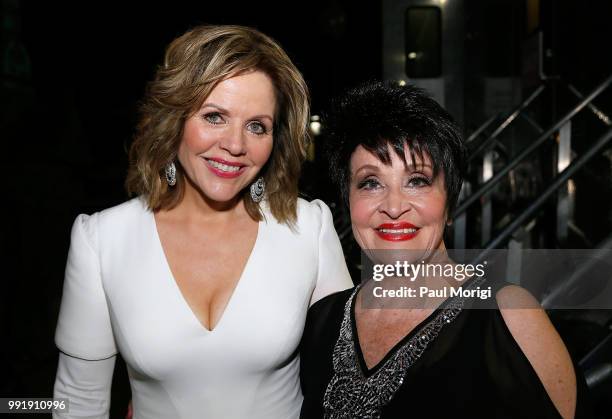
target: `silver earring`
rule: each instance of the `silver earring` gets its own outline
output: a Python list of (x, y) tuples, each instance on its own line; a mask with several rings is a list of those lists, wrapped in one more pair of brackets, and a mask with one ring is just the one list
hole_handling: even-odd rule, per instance
[(169, 186), (174, 186), (176, 183), (176, 168), (174, 162), (169, 162), (165, 167), (165, 174), (166, 180)]
[(263, 178), (264, 177), (259, 177), (250, 187), (250, 192), (252, 200), (256, 203), (257, 203), (261, 202), (264, 196), (265, 190), (265, 182)]

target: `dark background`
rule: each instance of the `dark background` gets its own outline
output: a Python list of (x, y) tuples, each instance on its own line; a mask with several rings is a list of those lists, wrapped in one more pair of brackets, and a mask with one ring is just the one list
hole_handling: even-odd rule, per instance
[[(4, 199), (1, 208), (1, 248), (4, 264), (8, 269), (0, 293), (0, 396), (51, 397), (57, 359), (53, 338), (60, 302), (64, 268), (72, 222), (78, 213), (91, 213), (122, 202), (127, 198), (123, 185), (127, 167), (126, 155), (136, 122), (138, 105), (148, 81), (162, 60), (165, 46), (174, 38), (196, 24), (241, 24), (255, 27), (279, 41), (304, 75), (312, 94), (313, 113), (319, 112), (330, 96), (362, 80), (380, 77), (381, 5), (375, 1), (360, 6), (355, 2), (270, 2), (254, 1), (90, 2), (18, 1), (2, 1), (2, 52), (11, 55), (10, 68), (4, 71), (0, 93), (2, 158)], [(126, 374), (119, 364), (114, 391), (113, 417), (121, 414), (129, 396)]]
[[(71, 224), (78, 213), (91, 213), (126, 200), (123, 184), (127, 168), (126, 154), (136, 121), (138, 102), (161, 60), (166, 44), (189, 28), (200, 23), (249, 25), (257, 28), (279, 41), (303, 73), (312, 94), (312, 114), (320, 114), (332, 96), (361, 81), (382, 77), (382, 1), (259, 1), (85, 2), (2, 0), (1, 40), (3, 65), (0, 92), (0, 133), (3, 200), (1, 207), (0, 248), (5, 269), (0, 290), (0, 396), (51, 397), (58, 352), (53, 343)], [(477, 80), (486, 77), (520, 76), (522, 70), (521, 43), (531, 35), (525, 21), (525, 0), (471, 0), (466, 2), (466, 75), (466, 84), (476, 86), (466, 92), (466, 134), (483, 122)], [(610, 44), (612, 38), (609, 2), (603, 1), (551, 1), (541, 1), (541, 25), (559, 56), (551, 65), (585, 92), (592, 88), (612, 71)], [(308, 195), (336, 201), (334, 192), (328, 187), (320, 160), (307, 164), (301, 184)], [(586, 222), (594, 233), (609, 233), (612, 218), (608, 209), (592, 204), (598, 201), (598, 185), (588, 193), (584, 205), (599, 214), (597, 220)], [(120, 362), (114, 389), (113, 417), (121, 414), (130, 393)], [(610, 95), (602, 97), (599, 106), (611, 112)], [(545, 118), (552, 120), (556, 111), (545, 109)], [(589, 122), (582, 131), (589, 133)], [(586, 210), (585, 219), (594, 214)]]

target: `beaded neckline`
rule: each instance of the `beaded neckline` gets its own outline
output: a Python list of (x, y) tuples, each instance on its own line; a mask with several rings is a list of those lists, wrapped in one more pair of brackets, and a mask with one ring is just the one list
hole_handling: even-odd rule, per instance
[[(431, 342), (435, 340), (442, 329), (456, 319), (463, 308), (466, 298), (456, 297), (447, 300), (408, 335), (409, 339), (402, 339), (404, 343), (396, 346), (373, 368), (364, 372), (358, 358), (355, 346), (352, 313), (356, 295), (361, 286), (357, 286), (345, 304), (343, 319), (340, 328), (340, 333), (333, 352), (333, 360), (334, 374), (325, 391), (323, 402), (326, 418), (380, 418), (382, 408), (388, 404), (403, 383), (407, 370), (420, 358)], [(485, 278), (477, 278), (470, 281), (466, 289), (474, 288), (483, 282)]]

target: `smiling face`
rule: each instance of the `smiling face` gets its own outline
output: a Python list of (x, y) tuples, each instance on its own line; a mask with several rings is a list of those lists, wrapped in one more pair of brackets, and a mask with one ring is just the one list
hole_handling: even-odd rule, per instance
[(412, 162), (408, 148), (405, 150), (406, 166), (394, 150), (388, 149), (392, 165), (386, 165), (374, 154), (359, 145), (351, 156), (350, 166), (349, 202), (353, 232), (358, 243), (362, 249), (414, 250), (427, 251), (444, 249), (443, 235), (446, 218), (446, 195), (443, 172), (433, 178), (433, 169), (430, 158), (424, 153), (422, 162), (416, 155), (416, 161)]
[(243, 189), (251, 184), (270, 156), (273, 144), (273, 129), (276, 106), (276, 101), (273, 83), (267, 75), (259, 70), (233, 76), (221, 81), (204, 101), (200, 109), (186, 120), (178, 153), (178, 159), (189, 181), (186, 184), (186, 193), (198, 192), (209, 200), (224, 204), (235, 202)]

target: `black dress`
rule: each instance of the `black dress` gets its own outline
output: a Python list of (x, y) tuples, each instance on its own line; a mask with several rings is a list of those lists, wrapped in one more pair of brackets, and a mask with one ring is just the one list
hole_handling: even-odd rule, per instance
[[(561, 418), (532, 367), (507, 328), (499, 310), (489, 309), (467, 309), (469, 304), (457, 298), (449, 299), (395, 346), (379, 364), (368, 371), (356, 338), (353, 304), (354, 288), (325, 297), (309, 309), (301, 346), (301, 382), (304, 400), (301, 412), (301, 418), (451, 418)], [(584, 399), (586, 387), (583, 378), (578, 374), (576, 418), (591, 417)]]

